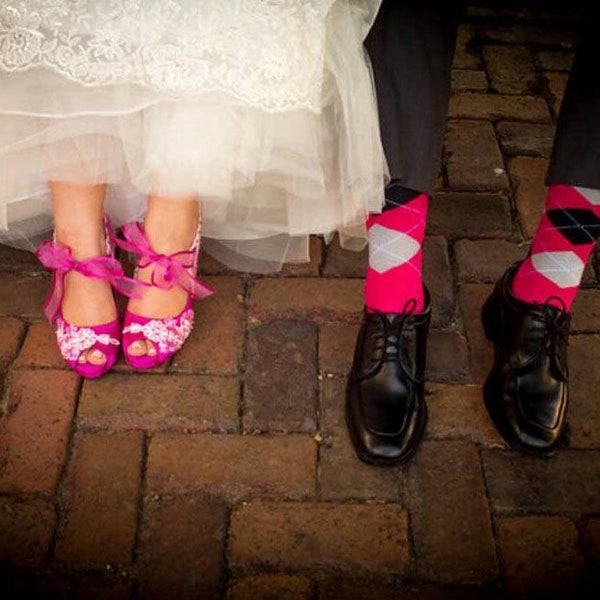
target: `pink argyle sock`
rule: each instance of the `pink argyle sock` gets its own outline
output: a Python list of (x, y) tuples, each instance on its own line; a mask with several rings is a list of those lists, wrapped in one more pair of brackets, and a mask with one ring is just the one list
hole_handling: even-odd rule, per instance
[(532, 243), (530, 253), (517, 271), (512, 286), (514, 296), (526, 302), (543, 304), (547, 302), (569, 312), (578, 290), (587, 261), (600, 234), (600, 190), (562, 185), (549, 186), (545, 209)]
[(369, 264), (365, 284), (365, 303), (368, 308), (382, 312), (391, 313), (403, 312), (409, 300), (416, 300), (415, 312), (422, 312), (424, 308), (424, 297), (422, 275), (422, 245), (425, 233), (428, 202), (428, 195), (420, 194), (412, 199), (396, 207), (376, 215), (370, 215), (367, 221), (369, 248)]

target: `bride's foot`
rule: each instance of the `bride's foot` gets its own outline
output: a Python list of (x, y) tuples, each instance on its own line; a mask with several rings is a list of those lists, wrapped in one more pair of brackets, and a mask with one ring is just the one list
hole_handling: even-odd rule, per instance
[(194, 200), (167, 200), (155, 197), (150, 199), (145, 224), (131, 223), (123, 227), (125, 242), (117, 242), (123, 248), (138, 255), (138, 262), (135, 278), (148, 286), (142, 297), (129, 301), (124, 320), (123, 335), (123, 352), (128, 363), (136, 369), (148, 369), (163, 363), (179, 350), (191, 332), (194, 316), (192, 304), (192, 297), (202, 298), (213, 292), (195, 279), (200, 238), (198, 203)]

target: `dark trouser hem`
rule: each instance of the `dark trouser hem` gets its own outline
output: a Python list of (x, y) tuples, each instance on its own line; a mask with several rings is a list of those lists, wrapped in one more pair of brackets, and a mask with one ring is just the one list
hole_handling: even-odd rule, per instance
[(451, 69), (458, 25), (462, 12), (463, 2), (454, 0), (444, 3), (414, 0), (383, 0), (382, 6), (365, 44), (372, 62), (377, 94), (382, 141), (391, 176), (407, 188), (431, 194), (440, 170), (442, 145), (450, 97)]

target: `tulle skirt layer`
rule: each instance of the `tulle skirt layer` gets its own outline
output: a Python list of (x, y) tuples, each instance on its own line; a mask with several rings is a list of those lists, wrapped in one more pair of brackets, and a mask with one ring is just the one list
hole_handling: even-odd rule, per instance
[[(100, 85), (81, 80), (47, 64), (33, 63), (21, 68), (0, 67), (0, 243), (31, 249), (54, 228), (48, 181), (68, 181), (83, 184), (107, 183), (106, 211), (116, 226), (144, 218), (148, 193), (174, 199), (195, 196), (201, 203), (203, 246), (218, 259), (234, 269), (266, 272), (279, 269), (283, 263), (308, 260), (308, 237), (317, 233), (327, 237), (338, 231), (343, 246), (359, 250), (365, 245), (365, 215), (381, 210), (387, 171), (380, 140), (374, 89), (362, 42), (372, 15), (356, 2), (335, 1), (323, 18), (321, 77), (314, 78), (319, 88), (310, 92), (317, 102), (305, 101), (305, 90), (284, 91), (289, 102), (276, 104), (238, 94), (234, 85), (181, 91), (176, 84), (156, 86), (130, 78)], [(0, 43), (0, 55), (7, 49)]]

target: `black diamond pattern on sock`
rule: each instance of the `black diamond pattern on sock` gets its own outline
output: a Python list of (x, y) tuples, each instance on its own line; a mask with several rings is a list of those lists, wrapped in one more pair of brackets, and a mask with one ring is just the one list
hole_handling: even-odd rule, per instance
[(600, 220), (591, 210), (585, 209), (555, 209), (547, 212), (547, 216), (556, 229), (573, 245), (581, 245), (594, 243), (600, 235)]

